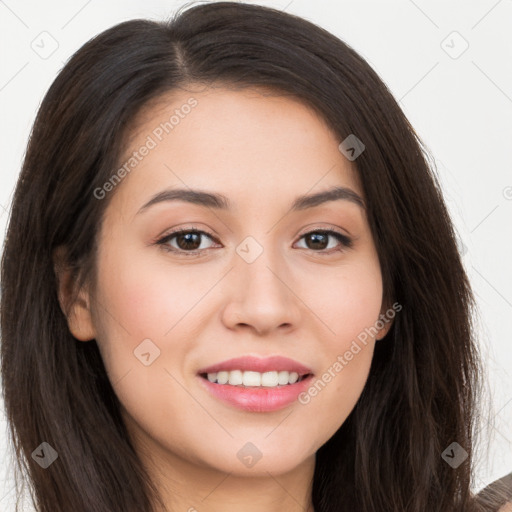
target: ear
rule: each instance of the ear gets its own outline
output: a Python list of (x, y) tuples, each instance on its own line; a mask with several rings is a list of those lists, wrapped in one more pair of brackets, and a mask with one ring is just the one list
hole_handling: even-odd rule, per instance
[(64, 315), (66, 316), (69, 329), (73, 336), (80, 341), (88, 341), (96, 338), (96, 333), (93, 324), (90, 306), (91, 299), (87, 290), (81, 289), (76, 295), (76, 273), (73, 268), (68, 265), (66, 255), (66, 250), (64, 246), (59, 246), (53, 252), (53, 261), (57, 284), (57, 290), (60, 307)]
[(376, 325), (379, 331), (375, 339), (378, 341), (382, 339), (387, 335), (393, 324), (396, 311), (393, 307), (387, 307), (383, 305), (378, 319)]

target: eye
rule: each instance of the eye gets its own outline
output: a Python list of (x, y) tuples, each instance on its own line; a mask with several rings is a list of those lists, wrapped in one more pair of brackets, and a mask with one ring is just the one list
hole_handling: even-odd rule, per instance
[[(305, 239), (306, 241), (306, 247), (303, 248), (312, 250), (315, 252), (330, 254), (333, 252), (342, 251), (346, 248), (352, 248), (352, 239), (343, 234), (333, 230), (315, 230), (304, 234), (301, 236), (300, 240)], [(329, 238), (333, 239), (338, 242), (338, 248), (335, 241), (334, 244), (329, 244)]]
[[(204, 246), (203, 243), (205, 237), (218, 243), (218, 241), (210, 234), (204, 231), (193, 228), (182, 228), (171, 232), (156, 241), (155, 243), (162, 246), (166, 251), (185, 256), (195, 256), (204, 251), (211, 248), (213, 246)], [(304, 234), (299, 238), (307, 240), (305, 248), (317, 253), (330, 254), (334, 252), (342, 251), (346, 248), (351, 248), (353, 243), (352, 239), (343, 234), (333, 230), (315, 230)], [(334, 240), (334, 244), (329, 243)]]
[(163, 246), (164, 249), (171, 252), (178, 253), (188, 256), (192, 256), (196, 255), (200, 252), (209, 248), (204, 246), (202, 238), (206, 237), (213, 241), (213, 236), (208, 233), (207, 232), (195, 229), (186, 228), (176, 230), (159, 239), (156, 243)]

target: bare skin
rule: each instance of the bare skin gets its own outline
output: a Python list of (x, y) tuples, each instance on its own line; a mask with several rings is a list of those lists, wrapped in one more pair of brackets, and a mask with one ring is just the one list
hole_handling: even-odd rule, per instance
[[(389, 331), (390, 320), (338, 371), (333, 373), (334, 363), (349, 350), (358, 335), (374, 325), (390, 306), (382, 304), (382, 275), (364, 208), (347, 198), (292, 212), (289, 207), (298, 196), (320, 192), (335, 186), (348, 188), (365, 200), (352, 163), (338, 151), (340, 141), (311, 109), (294, 99), (261, 94), (255, 89), (239, 91), (221, 88), (173, 91), (144, 111), (135, 125), (123, 162), (152, 138), (158, 143), (116, 187), (105, 215), (99, 241), (97, 290), (94, 296), (84, 289), (68, 318), (71, 333), (82, 342), (96, 339), (133, 442), (163, 495), (167, 510), (196, 512), (312, 511), (311, 490), (316, 451), (338, 430), (354, 407), (367, 380), (375, 343)], [(242, 355), (289, 357), (311, 368), (318, 379), (331, 368), (331, 381), (306, 403), (295, 402), (275, 412), (249, 412), (220, 401), (206, 390), (196, 372), (203, 367)], [(154, 194), (170, 188), (198, 189), (227, 196), (232, 208), (223, 210), (177, 201), (163, 201), (138, 212)], [(197, 243), (196, 256), (187, 256), (178, 236), (162, 245), (154, 243), (175, 228), (194, 228), (205, 232)], [(198, 104), (159, 142), (153, 131), (193, 96)], [(161, 351), (158, 357), (146, 367), (133, 352), (147, 338)], [(349, 248), (329, 234), (323, 247), (313, 244), (308, 233), (332, 229), (354, 241)], [(250, 442), (263, 455), (253, 467), (247, 467), (237, 455)], [(250, 252), (261, 246), (262, 253), (249, 264), (236, 250), (247, 237), (252, 237)], [(62, 279), (61, 296), (66, 288), (66, 276)]]

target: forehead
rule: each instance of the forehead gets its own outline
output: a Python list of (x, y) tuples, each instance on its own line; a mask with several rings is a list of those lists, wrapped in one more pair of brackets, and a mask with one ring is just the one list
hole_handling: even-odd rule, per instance
[(254, 201), (255, 206), (265, 199), (274, 202), (290, 202), (290, 198), (338, 185), (347, 186), (362, 195), (354, 165), (341, 154), (338, 148), (340, 142), (321, 117), (310, 107), (290, 96), (255, 88), (237, 89), (222, 87), (187, 86), (186, 90), (178, 89), (162, 95), (146, 105), (134, 121), (119, 166), (125, 168), (124, 177), (116, 191), (117, 200), (140, 206), (145, 198), (161, 189), (173, 187), (216, 190), (229, 197), (232, 205)]

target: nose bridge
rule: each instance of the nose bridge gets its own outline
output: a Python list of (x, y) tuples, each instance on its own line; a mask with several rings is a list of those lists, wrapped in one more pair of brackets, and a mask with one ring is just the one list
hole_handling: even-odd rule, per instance
[(259, 332), (268, 331), (281, 325), (295, 325), (299, 319), (298, 305), (290, 287), (285, 261), (279, 247), (272, 247), (272, 237), (261, 237), (261, 241), (249, 235), (236, 248), (236, 256), (237, 260), (234, 271), (235, 293), (230, 297), (225, 320), (229, 323), (234, 323), (250, 325)]
[(236, 251), (239, 259), (237, 266), (240, 273), (238, 277), (243, 285), (246, 292), (268, 294), (267, 300), (272, 300), (277, 298), (286, 299), (288, 294), (287, 289), (283, 281), (286, 281), (286, 272), (283, 257), (278, 248), (272, 246), (272, 237), (268, 236), (260, 236), (258, 240), (252, 236), (248, 236), (237, 246)]

